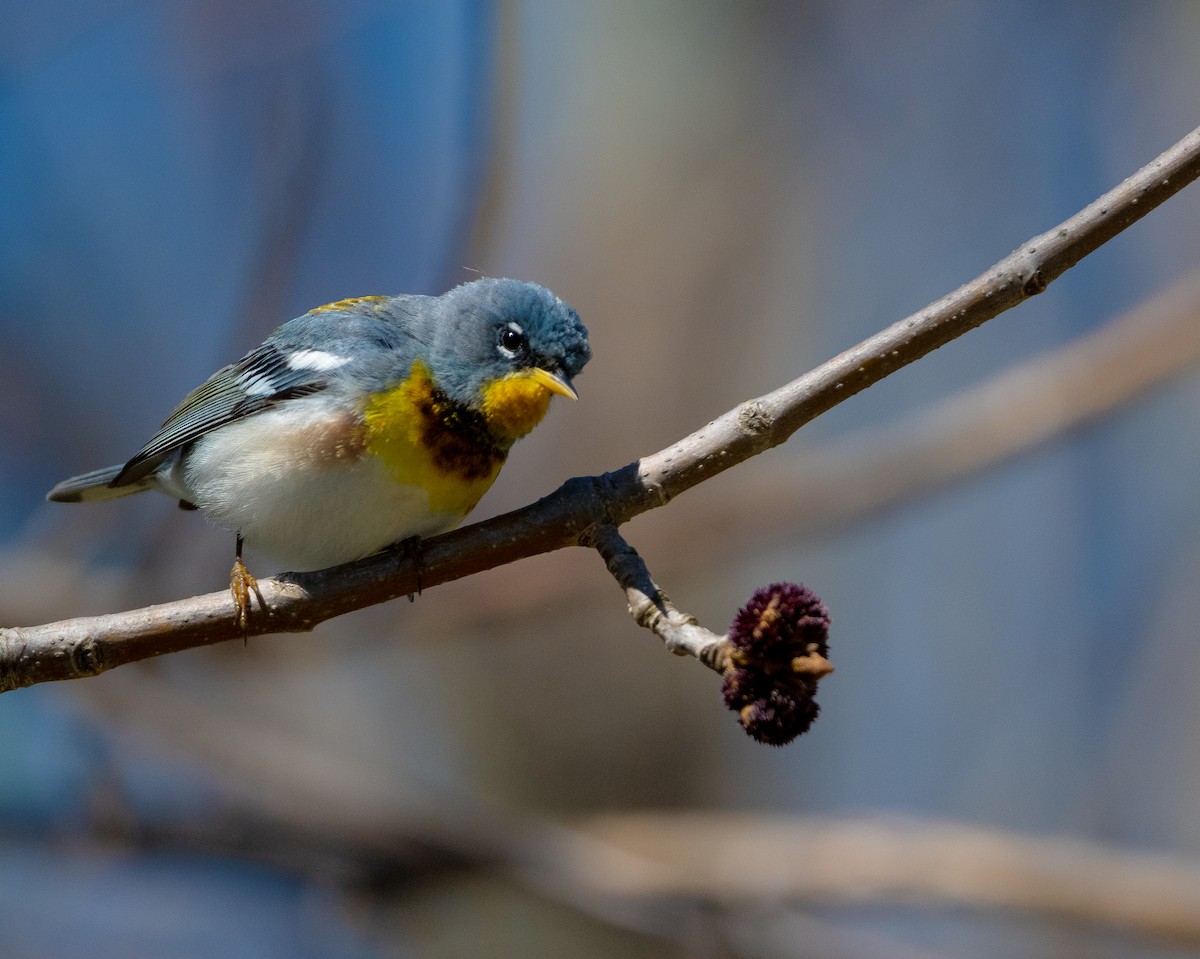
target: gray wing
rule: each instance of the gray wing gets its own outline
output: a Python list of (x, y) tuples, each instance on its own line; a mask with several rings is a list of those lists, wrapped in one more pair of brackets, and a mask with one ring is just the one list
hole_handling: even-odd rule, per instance
[(165, 422), (159, 432), (138, 451), (109, 483), (112, 488), (136, 483), (153, 473), (175, 450), (222, 426), (266, 409), (284, 400), (319, 392), (328, 386), (329, 380), (320, 370), (290, 365), (287, 356), (268, 340), (237, 362), (219, 370), (203, 384), (187, 395)]
[(291, 320), (236, 363), (226, 366), (185, 397), (154, 437), (122, 468), (108, 486), (114, 488), (136, 483), (153, 473), (173, 452), (220, 427), (271, 407), (283, 401), (319, 392), (353, 369), (358, 381), (381, 384), (398, 373), (405, 375), (419, 344), (429, 335), (430, 298), (418, 296), (369, 297), (341, 300)]
[(427, 350), (438, 318), (435, 306), (439, 298), (411, 295), (375, 296), (346, 299), (317, 308), (281, 326), (263, 343), (234, 364), (224, 367), (184, 398), (156, 435), (124, 465), (107, 467), (65, 480), (51, 490), (47, 499), (60, 502), (79, 502), (114, 498), (152, 488), (154, 471), (174, 452), (219, 427), (269, 408), (283, 401), (325, 390), (334, 379), (348, 374), (367, 390), (385, 388), (407, 374), (415, 357)]

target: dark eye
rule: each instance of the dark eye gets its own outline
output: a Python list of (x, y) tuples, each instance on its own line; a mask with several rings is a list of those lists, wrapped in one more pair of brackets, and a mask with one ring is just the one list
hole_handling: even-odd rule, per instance
[(513, 324), (500, 330), (499, 339), (499, 345), (506, 353), (514, 355), (521, 351), (525, 345), (525, 337), (522, 331), (514, 326)]

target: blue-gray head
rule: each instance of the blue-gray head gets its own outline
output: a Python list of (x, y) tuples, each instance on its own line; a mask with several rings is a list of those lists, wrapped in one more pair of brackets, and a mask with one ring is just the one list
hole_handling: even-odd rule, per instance
[(552, 393), (576, 398), (573, 381), (590, 358), (588, 335), (575, 310), (546, 288), (533, 283), (509, 279), (484, 278), (458, 287), (438, 298), (438, 321), (429, 359), (438, 388), (452, 399), (472, 407), (520, 407), (522, 403), (540, 405), (542, 415)]

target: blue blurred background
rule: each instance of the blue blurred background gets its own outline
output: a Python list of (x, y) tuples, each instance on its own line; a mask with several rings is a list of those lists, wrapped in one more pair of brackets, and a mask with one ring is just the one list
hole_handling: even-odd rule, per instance
[[(474, 2), (65, 0), (54, 5), (0, 1), (0, 624), (33, 624), (221, 589), (233, 543), (163, 498), (142, 497), (82, 510), (42, 502), (55, 480), (130, 456), (186, 391), (290, 317), (344, 295), (439, 291), (482, 272), (541, 281), (575, 305), (592, 331), (595, 359), (579, 382), (583, 402), (559, 409), (515, 453), (479, 517), (527, 503), (572, 475), (610, 470), (666, 445), (742, 400), (769, 390), (955, 287), (1109, 188), (1197, 125), (1200, 7), (1188, 0), (1021, 2)], [(8, 692), (0, 704), (0, 938), (5, 956), (283, 957), (472, 955), (731, 955), (569, 907), (499, 873), (459, 867), (520, 821), (615, 810), (684, 808), (946, 820), (1200, 858), (1200, 671), (1199, 379), (1193, 372), (1030, 454), (945, 490), (814, 533), (768, 528), (741, 483), (785, 483), (809, 451), (893, 420), (1103, 325), (1190, 271), (1200, 255), (1200, 188), (1192, 187), (1027, 304), (836, 409), (791, 441), (626, 529), (674, 600), (719, 632), (756, 585), (783, 578), (808, 582), (834, 611), (833, 661), (814, 732), (781, 751), (753, 745), (720, 706), (714, 676), (667, 655), (631, 623), (599, 561), (582, 550), (544, 557), (324, 625), (315, 633), (177, 655), (82, 682)], [(823, 919), (848, 939), (776, 955), (1181, 955), (1185, 946), (1098, 941), (1090, 928), (1010, 924), (998, 934), (994, 918), (864, 909)], [(713, 510), (734, 521), (711, 534)]]

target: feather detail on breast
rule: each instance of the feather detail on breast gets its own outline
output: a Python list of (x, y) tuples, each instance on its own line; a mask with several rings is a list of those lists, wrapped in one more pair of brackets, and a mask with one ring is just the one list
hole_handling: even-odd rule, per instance
[(368, 401), (363, 417), (366, 452), (381, 458), (398, 482), (420, 486), (428, 491), (433, 509), (468, 512), (490, 487), (506, 458), (510, 444), (498, 439), (483, 414), (450, 399), (435, 386), (423, 362), (416, 362), (408, 378), (392, 389), (374, 396)]

